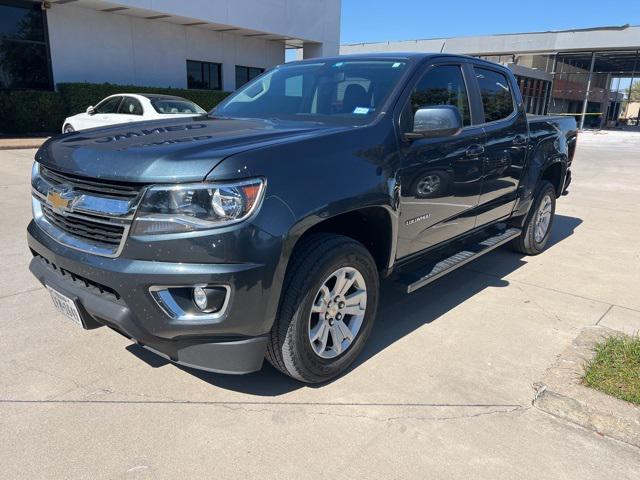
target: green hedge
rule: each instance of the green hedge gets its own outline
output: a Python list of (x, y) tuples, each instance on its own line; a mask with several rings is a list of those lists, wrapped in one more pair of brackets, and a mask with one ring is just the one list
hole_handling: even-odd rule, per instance
[(121, 93), (153, 93), (179, 96), (190, 100), (196, 103), (206, 110), (210, 110), (226, 97), (230, 93), (219, 91), (194, 90), (167, 88), (143, 87), (128, 85), (77, 83), (59, 83), (57, 88), (64, 102), (66, 108), (67, 116), (77, 114), (85, 111), (88, 106), (95, 105), (104, 98), (110, 95)]
[(61, 96), (57, 92), (43, 91), (14, 91), (0, 93), (0, 132), (14, 134), (50, 132), (59, 132), (65, 117), (65, 107)]
[(194, 90), (167, 88), (145, 87), (126, 85), (79, 83), (62, 83), (57, 85), (57, 92), (37, 91), (16, 91), (0, 93), (0, 133), (9, 134), (44, 133), (55, 133), (60, 132), (65, 117), (86, 111), (87, 106), (94, 105), (107, 96), (119, 93), (154, 93), (179, 96), (193, 101), (206, 110), (210, 110), (226, 97), (230, 93), (219, 91)]

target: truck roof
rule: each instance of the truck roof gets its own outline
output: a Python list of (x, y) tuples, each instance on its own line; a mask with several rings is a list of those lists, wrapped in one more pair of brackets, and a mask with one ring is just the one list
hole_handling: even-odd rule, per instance
[(472, 59), (477, 62), (481, 62), (489, 65), (507, 68), (502, 65), (472, 56), (466, 55), (448, 53), (430, 52), (373, 52), (375, 53), (355, 54), (349, 54), (337, 56), (314, 58), (289, 63), (314, 63), (320, 60), (325, 61), (363, 60), (384, 59), (402, 59), (420, 61), (429, 58), (445, 57), (449, 58), (453, 57), (467, 59)]

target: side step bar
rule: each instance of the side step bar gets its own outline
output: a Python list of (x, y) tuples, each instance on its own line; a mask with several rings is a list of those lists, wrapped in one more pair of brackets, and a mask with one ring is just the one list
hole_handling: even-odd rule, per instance
[(472, 243), (465, 246), (464, 250), (458, 252), (446, 258), (437, 260), (427, 264), (416, 270), (407, 272), (400, 275), (399, 281), (406, 286), (407, 293), (411, 293), (462, 266), (497, 248), (502, 245), (518, 237), (522, 233), (521, 229), (515, 228), (509, 228), (494, 235), (476, 243)]

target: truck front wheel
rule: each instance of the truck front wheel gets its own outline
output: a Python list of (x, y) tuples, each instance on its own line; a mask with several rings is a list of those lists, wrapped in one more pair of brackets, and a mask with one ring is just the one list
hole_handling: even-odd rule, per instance
[(371, 331), (376, 313), (378, 300), (379, 280), (375, 261), (363, 245), (349, 237), (325, 233), (318, 233), (302, 239), (290, 261), (290, 265), (285, 279), (279, 312), (271, 332), (267, 353), (267, 360), (280, 371), (298, 380), (309, 383), (324, 382), (341, 374), (351, 365), (361, 352)]
[(532, 206), (526, 218), (521, 236), (515, 239), (512, 244), (513, 249), (521, 253), (528, 255), (536, 255), (542, 252), (546, 247), (551, 231), (555, 214), (556, 200), (556, 196), (555, 189), (549, 181), (543, 180), (539, 186)]

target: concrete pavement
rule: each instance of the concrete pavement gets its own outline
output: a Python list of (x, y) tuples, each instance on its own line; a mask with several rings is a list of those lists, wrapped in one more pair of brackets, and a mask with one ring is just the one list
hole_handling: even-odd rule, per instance
[(613, 133), (603, 135), (583, 134), (579, 140), (571, 194), (560, 201), (550, 249), (542, 255), (526, 258), (502, 248), (410, 296), (385, 285), (377, 325), (361, 361), (346, 375), (325, 387), (307, 387), (281, 376), (266, 364), (263, 371), (246, 377), (228, 377), (179, 368), (135, 346), (107, 328), (84, 332), (54, 312), (47, 293), (27, 272), (29, 256), (23, 233), (30, 216), (28, 177), (34, 150), (0, 151), (2, 275), (0, 279), (0, 351), (5, 365), (0, 371), (0, 475), (6, 478), (257, 478), (422, 478), (563, 479), (636, 478), (640, 468), (640, 450), (549, 416), (531, 406), (533, 386), (584, 326), (598, 323), (618, 329), (640, 324), (640, 249), (637, 213), (640, 203), (640, 135)]

